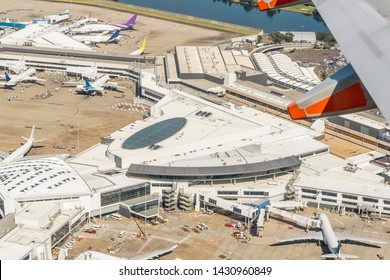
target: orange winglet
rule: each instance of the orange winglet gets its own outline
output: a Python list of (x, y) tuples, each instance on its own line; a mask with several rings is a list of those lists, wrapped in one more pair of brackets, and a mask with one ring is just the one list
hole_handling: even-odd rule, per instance
[(275, 5), (277, 1), (278, 0), (273, 0), (270, 2), (268, 2), (268, 3), (263, 0), (259, 0), (257, 3), (258, 7), (260, 11), (266, 11), (272, 9)]
[(308, 115), (316, 115), (325, 113), (341, 111), (356, 108), (362, 107), (366, 106), (367, 102), (364, 92), (359, 82), (352, 85), (314, 104), (307, 107), (306, 111)]
[(259, 0), (257, 3), (258, 7), (260, 11), (265, 11), (278, 7), (292, 3), (297, 1), (299, 0)]
[(288, 105), (288, 111), (290, 115), (291, 118), (295, 120), (300, 119), (306, 119), (307, 117), (307, 116), (304, 110), (298, 107), (298, 106), (295, 101), (294, 102)]

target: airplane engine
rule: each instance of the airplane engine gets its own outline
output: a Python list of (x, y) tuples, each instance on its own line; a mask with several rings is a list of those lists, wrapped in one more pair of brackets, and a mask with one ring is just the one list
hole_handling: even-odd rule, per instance
[(258, 0), (257, 4), (260, 11), (265, 11), (276, 8), (280, 8), (309, 2), (309, 0)]
[(289, 113), (292, 119), (301, 119), (323, 117), (351, 113), (375, 108), (376, 106), (373, 100), (362, 83), (351, 65), (349, 64), (331, 76), (289, 105), (288, 108)]

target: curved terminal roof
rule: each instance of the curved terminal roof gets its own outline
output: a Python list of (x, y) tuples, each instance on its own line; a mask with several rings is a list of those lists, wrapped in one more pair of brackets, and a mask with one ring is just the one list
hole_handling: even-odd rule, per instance
[(87, 194), (91, 193), (91, 190), (78, 173), (65, 162), (59, 158), (55, 157), (48, 157), (50, 158), (25, 159), (5, 164), (0, 166), (0, 194), (4, 197), (14, 197), (19, 198), (24, 197), (47, 196), (74, 196)]
[(296, 169), (300, 166), (301, 160), (295, 156), (291, 156), (272, 160), (246, 164), (226, 166), (183, 167), (161, 166), (155, 166), (135, 164), (131, 164), (127, 172), (127, 176), (136, 176), (149, 177), (163, 179), (190, 179), (188, 178), (196, 179), (221, 179), (254, 176), (264, 176), (288, 171)]
[(180, 117), (176, 117), (159, 122), (149, 126), (137, 132), (125, 140), (122, 145), (122, 148), (132, 150), (146, 147), (151, 146), (168, 138), (175, 134), (179, 131), (185, 126), (187, 122), (186, 118)]

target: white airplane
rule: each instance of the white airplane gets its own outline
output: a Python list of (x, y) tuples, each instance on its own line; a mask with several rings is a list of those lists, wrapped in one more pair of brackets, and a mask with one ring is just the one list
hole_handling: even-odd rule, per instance
[(36, 140), (35, 137), (35, 126), (33, 126), (32, 129), (30, 136), (28, 139), (24, 137), (22, 137), (25, 141), (26, 139), (26, 143), (4, 158), (0, 163), (0, 164), (9, 163), (15, 160), (23, 157), (29, 152), (32, 147), (34, 143), (41, 142), (45, 141), (45, 139), (40, 140)]
[(10, 88), (14, 87), (17, 83), (22, 82), (30, 82), (45, 81), (44, 79), (40, 79), (35, 76), (31, 76), (36, 72), (36, 69), (34, 68), (30, 68), (25, 71), (17, 75), (11, 77), (5, 71), (5, 76), (6, 82), (4, 83), (5, 82), (0, 83), (1, 84), (5, 87), (9, 87)]
[(119, 34), (120, 30), (116, 30), (112, 35), (104, 35), (108, 33), (106, 32), (104, 32), (98, 35), (88, 36), (90, 35), (77, 35), (71, 37), (76, 40), (84, 43), (88, 45), (100, 43), (108, 43), (117, 42), (120, 38), (121, 37)]
[[(312, 0), (317, 9), (340, 45), (345, 56), (351, 64), (340, 70), (289, 105), (288, 108), (290, 115), (293, 119), (299, 119), (337, 115), (366, 110), (378, 107), (386, 119), (390, 122), (390, 115), (388, 87), (388, 82), (390, 75), (390, 54), (389, 50), (390, 44), (390, 2), (383, 0)], [(293, 5), (309, 1), (295, 0), (258, 0), (258, 6), (260, 10), (267, 10), (288, 5)]]
[(109, 78), (110, 79), (109, 75), (104, 75), (94, 82), (90, 83), (88, 79), (85, 79), (85, 85), (77, 85), (77, 89), (82, 91), (88, 94), (93, 95), (97, 93), (103, 93), (104, 89), (113, 89), (115, 90), (121, 88), (125, 88), (121, 86), (118, 86), (118, 84), (114, 82), (108, 82)]
[(140, 48), (130, 53), (130, 55), (139, 55), (143, 54), (146, 46), (146, 37), (143, 41), (143, 42)]
[(91, 16), (91, 12), (88, 17), (87, 15), (85, 18), (78, 21), (73, 24), (73, 27), (78, 27), (82, 25), (86, 25), (88, 23), (92, 22), (97, 23), (98, 21), (98, 19), (96, 18), (92, 18)]
[(334, 232), (332, 227), (326, 215), (320, 212), (319, 219), (321, 222), (321, 232), (314, 232), (290, 238), (279, 240), (277, 241), (282, 242), (301, 241), (310, 240), (323, 241), (327, 246), (330, 252), (329, 254), (323, 254), (322, 256), (323, 258), (346, 259), (358, 258), (359, 257), (354, 255), (342, 254), (340, 251), (342, 241), (352, 240), (353, 241), (373, 243), (383, 244), (387, 244), (386, 241), (349, 234)]
[(138, 15), (135, 15), (129, 19), (126, 23), (122, 24), (116, 24), (112, 23), (106, 24), (93, 24), (82, 26), (84, 27), (76, 28), (72, 29), (72, 32), (76, 34), (96, 33), (101, 32), (114, 32), (118, 30), (122, 30), (131, 29), (135, 23), (137, 16)]

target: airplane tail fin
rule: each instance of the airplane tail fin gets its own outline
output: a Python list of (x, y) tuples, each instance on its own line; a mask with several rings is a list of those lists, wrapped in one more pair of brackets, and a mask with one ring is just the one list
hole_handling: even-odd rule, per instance
[(11, 80), (11, 79), (8, 74), (7, 72), (3, 72), (5, 73), (5, 78), (7, 82)]
[(90, 89), (94, 88), (92, 86), (88, 80), (89, 79), (85, 79), (85, 86), (87, 90)]
[(340, 255), (341, 247), (341, 240), (340, 242), (339, 240), (338, 245), (336, 249), (336, 255)]
[(31, 132), (30, 136), (31, 137), (27, 138), (23, 136), (21, 137), (26, 141), (30, 141), (30, 140), (34, 141), (35, 133), (35, 126), (33, 126)]
[(347, 254), (339, 254), (338, 258), (343, 260), (350, 259), (355, 259), (359, 258), (359, 256)]
[(124, 25), (129, 26), (135, 24), (137, 16), (137, 14), (133, 15), (125, 24), (124, 22)]
[(33, 143), (44, 142), (48, 140), (46, 139), (42, 139), (36, 140), (35, 137), (35, 126), (33, 126), (32, 129), (31, 133), (29, 138), (24, 137), (22, 136), (23, 139), (28, 142), (28, 141), (32, 141)]
[(146, 46), (146, 38), (145, 38), (141, 46), (141, 50), (143, 54)]
[(325, 254), (321, 255), (322, 258), (329, 259), (339, 259), (344, 260), (351, 259), (355, 259), (359, 258), (359, 256), (347, 254), (342, 254), (344, 253), (338, 254), (331, 253), (329, 254)]
[(33, 140), (34, 142), (35, 136), (35, 126), (33, 126), (32, 129), (29, 139), (29, 140)]
[(110, 42), (118, 38), (120, 30), (116, 30), (118, 31), (115, 31), (111, 37), (106, 41), (109, 42)]

